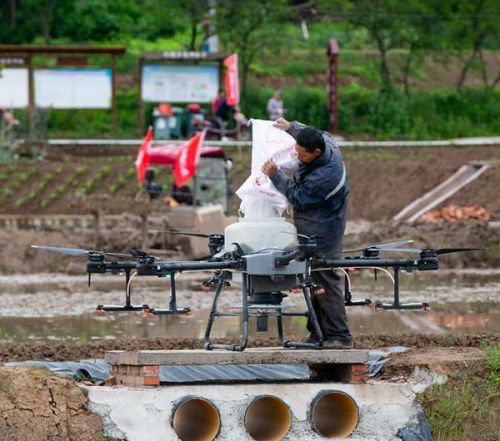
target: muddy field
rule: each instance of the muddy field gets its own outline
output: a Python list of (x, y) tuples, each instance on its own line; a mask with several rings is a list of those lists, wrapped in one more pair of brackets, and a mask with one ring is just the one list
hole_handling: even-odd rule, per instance
[[(139, 350), (197, 349), (203, 348), (203, 341), (199, 339), (186, 339), (156, 338), (152, 339), (130, 338), (124, 338), (110, 341), (68, 342), (0, 343), (0, 360), (5, 361), (38, 360), (64, 361), (103, 358), (105, 351), (116, 350), (134, 351)], [(395, 346), (403, 346), (423, 349), (434, 348), (429, 354), (427, 360), (430, 364), (435, 357), (442, 361), (441, 348), (479, 348), (488, 343), (500, 343), (500, 335), (482, 334), (475, 333), (456, 337), (418, 334), (390, 335), (356, 334), (354, 341), (354, 347), (360, 349), (371, 349)], [(277, 346), (280, 342), (275, 338), (267, 338), (251, 337), (248, 344), (252, 347), (262, 347)], [(213, 342), (228, 343), (236, 343), (239, 339), (234, 338), (216, 338)], [(296, 335), (290, 337), (304, 338)]]
[[(424, 224), (396, 226), (386, 222), (370, 222), (362, 220), (348, 222), (344, 245), (345, 249), (398, 240), (414, 240), (414, 246), (422, 248), (460, 247), (478, 247), (483, 249), (476, 252), (452, 254), (441, 256), (442, 268), (500, 268), (500, 225), (475, 221), (464, 222), (455, 224)], [(101, 233), (99, 243), (95, 243), (94, 234), (78, 234), (71, 230), (41, 231), (20, 230), (16, 231), (0, 230), (0, 274), (51, 272), (81, 273), (84, 266), (82, 260), (51, 253), (41, 252), (29, 247), (33, 244), (83, 248), (88, 249), (100, 249), (117, 252), (127, 252), (133, 248), (141, 248), (142, 242), (140, 235), (117, 233), (113, 231), (105, 231)], [(174, 246), (169, 251), (169, 259), (181, 259), (185, 258), (180, 250)], [(163, 244), (160, 237), (157, 244)]]
[[(443, 148), (427, 148), (343, 149), (351, 186), (349, 209), (349, 218), (353, 220), (363, 219), (371, 221), (389, 220), (409, 203), (434, 187), (458, 170), (460, 166), (472, 161), (487, 161), (491, 166), (481, 177), (445, 202), (464, 206), (478, 204), (491, 212), (497, 220), (500, 215), (500, 202), (496, 192), (500, 185), (500, 148), (496, 146), (483, 147)], [(145, 208), (129, 203), (140, 194), (136, 181), (134, 164), (136, 151), (130, 149), (120, 155), (89, 158), (91, 154), (95, 155), (95, 149), (87, 151), (78, 148), (79, 156), (62, 156), (55, 153), (50, 155), (57, 160), (33, 163), (26, 161), (6, 165), (0, 163), (0, 214), (29, 214), (44, 213), (67, 214), (87, 214), (98, 208), (110, 213), (134, 212)], [(250, 149), (226, 148), (226, 154), (233, 160), (233, 167), (230, 172), (230, 213), (236, 215), (240, 200), (233, 194), (250, 174)], [(158, 178), (168, 189), (171, 183), (171, 172), (161, 167), (158, 171)]]
[[(497, 192), (500, 187), (500, 146), (476, 148), (364, 149), (343, 149), (350, 178), (349, 225), (344, 244), (346, 248), (399, 239), (414, 239), (415, 245), (423, 247), (477, 246), (486, 248), (483, 252), (442, 257), (444, 264), (455, 267), (498, 267), (500, 263), (500, 234), (498, 224), (500, 217), (500, 199)], [(136, 184), (133, 160), (135, 152), (127, 155), (109, 156), (97, 158), (66, 156), (61, 159), (34, 164), (26, 161), (8, 165), (0, 165), (0, 214), (92, 214), (98, 210), (106, 214), (165, 212), (165, 204), (160, 200), (150, 203)], [(75, 270), (75, 265), (60, 257), (36, 255), (28, 246), (33, 243), (82, 247), (100, 247), (108, 250), (121, 251), (142, 246), (140, 233), (121, 235), (111, 231), (103, 231), (97, 245), (92, 234), (78, 235), (73, 231), (18, 232), (0, 231), (0, 273), (70, 271)], [(488, 161), (490, 168), (481, 176), (441, 205), (470, 206), (476, 204), (492, 213), (492, 222), (471, 221), (456, 223), (424, 224), (395, 226), (391, 221), (392, 217), (414, 200), (437, 185), (453, 173), (462, 165), (472, 161)], [(236, 214), (240, 200), (233, 194), (249, 174), (249, 150), (228, 149), (228, 154), (235, 164), (230, 172), (230, 213)], [(172, 178), (164, 168), (159, 174), (159, 180), (165, 184)], [(175, 209), (170, 215), (175, 217)]]
[[(446, 202), (464, 206), (478, 204), (491, 212), (495, 222), (500, 219), (500, 148), (343, 150), (351, 179), (350, 220), (344, 246), (348, 248), (401, 239), (412, 239), (418, 247), (482, 247), (480, 252), (442, 256), (442, 271), (430, 274), (405, 274), (402, 279), (402, 300), (409, 302), (429, 301), (433, 307), (431, 312), (376, 312), (366, 307), (349, 309), (348, 313), (356, 348), (370, 349), (401, 345), (412, 348), (409, 352), (392, 356), (380, 378), (403, 382), (417, 365), (443, 372), (464, 372), (478, 359), (484, 364), (485, 345), (500, 343), (500, 236), (498, 223), (464, 222), (453, 224), (424, 224), (396, 226), (389, 221), (402, 208), (456, 171), (462, 164), (474, 160), (490, 161), (491, 167), (484, 175)], [(34, 251), (31, 243), (124, 251), (141, 246), (139, 235), (118, 235), (111, 231), (102, 232), (99, 243), (95, 244), (93, 234), (76, 234), (71, 230), (43, 231), (0, 231), (0, 362), (42, 359), (56, 361), (102, 358), (106, 350), (171, 349), (200, 348), (212, 294), (199, 291), (201, 275), (181, 276), (178, 305), (194, 308), (190, 316), (152, 318), (136, 313), (95, 317), (94, 312), (96, 304), (123, 302), (123, 281), (117, 276), (98, 276), (91, 288), (86, 287), (85, 260)], [(139, 195), (132, 166), (134, 153), (101, 159), (73, 158), (37, 164), (22, 162), (13, 166), (0, 166), (0, 214), (88, 214), (100, 208), (107, 213), (139, 213), (148, 207)], [(87, 411), (85, 397), (73, 381), (38, 371), (0, 368), (0, 410), (5, 417), (0, 419), (0, 440), (103, 440), (101, 421)], [(145, 278), (134, 286), (133, 301), (163, 307), (168, 305), (168, 284), (153, 278)], [(369, 275), (356, 275), (354, 297), (390, 302), (391, 283), (381, 277), (376, 281)], [(235, 163), (231, 178), (231, 189), (237, 189), (249, 173), (248, 151), (230, 151)], [(214, 328), (214, 341), (236, 343), (239, 339), (239, 322), (234, 320)], [(260, 335), (252, 327), (249, 345), (254, 347), (278, 345), (271, 323), (270, 332)], [(304, 339), (307, 335), (304, 321), (290, 321), (285, 325), (288, 338)], [(239, 290), (233, 290), (220, 304), (228, 308), (237, 301)], [(291, 297), (286, 300), (288, 307), (299, 308), (303, 299)], [(171, 258), (184, 258), (179, 250), (171, 249)], [(233, 195), (230, 208), (235, 212), (239, 203)], [(161, 179), (168, 179), (164, 170)]]

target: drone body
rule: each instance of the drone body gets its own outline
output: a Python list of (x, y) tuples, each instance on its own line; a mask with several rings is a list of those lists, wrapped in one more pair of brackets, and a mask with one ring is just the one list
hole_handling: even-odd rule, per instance
[[(211, 257), (204, 261), (163, 261), (146, 253), (135, 250), (128, 254), (121, 254), (65, 248), (37, 246), (33, 247), (75, 256), (87, 255), (88, 259), (86, 269), (89, 275), (96, 273), (125, 273), (125, 305), (98, 305), (98, 311), (136, 311), (141, 310), (154, 315), (185, 314), (190, 312), (190, 308), (177, 308), (176, 301), (175, 275), (182, 272), (212, 270), (215, 274), (201, 285), (206, 289), (216, 289), (205, 333), (205, 348), (241, 351), (247, 346), (249, 333), (249, 319), (256, 317), (257, 331), (267, 331), (269, 317), (275, 317), (279, 339), (283, 347), (321, 349), (323, 338), (311, 301), (311, 293), (321, 293), (324, 288), (315, 284), (311, 275), (314, 270), (341, 270), (345, 275), (345, 306), (372, 305), (379, 309), (428, 309), (428, 303), (402, 304), (399, 297), (399, 275), (401, 270), (410, 271), (436, 270), (439, 266), (438, 256), (445, 253), (477, 250), (475, 248), (425, 249), (399, 248), (411, 242), (407, 240), (371, 246), (345, 252), (355, 254), (361, 252), (361, 256), (329, 259), (317, 258), (318, 245), (313, 237), (298, 235), (294, 226), (281, 218), (271, 218), (260, 221), (241, 221), (227, 227), (224, 235), (173, 231), (168, 232), (174, 234), (184, 234), (207, 238)], [(394, 299), (393, 304), (373, 303), (369, 299), (352, 300), (349, 271), (353, 268), (366, 268), (385, 271), (393, 269)], [(145, 276), (170, 277), (170, 300), (168, 309), (153, 308), (148, 305), (131, 305), (131, 281), (134, 276)], [(228, 316), (240, 317), (242, 324), (242, 341), (238, 344), (229, 345), (213, 344), (209, 338), (215, 318)], [(319, 339), (316, 343), (288, 341), (284, 335), (282, 319), (288, 316), (308, 317)], [(225, 288), (230, 285), (230, 281), (241, 282), (241, 305), (236, 312), (223, 312), (218, 310), (217, 303)], [(299, 291), (303, 293), (306, 310), (302, 312), (285, 312), (282, 302), (289, 291)], [(418, 253), (417, 259), (380, 259), (380, 253), (395, 252)], [(125, 257), (129, 260), (112, 260)]]

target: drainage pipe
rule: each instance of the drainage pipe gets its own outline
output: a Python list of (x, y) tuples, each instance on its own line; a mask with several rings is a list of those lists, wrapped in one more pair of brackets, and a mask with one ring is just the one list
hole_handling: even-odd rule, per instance
[(175, 406), (172, 415), (172, 426), (181, 441), (212, 441), (219, 433), (221, 424), (220, 415), (216, 407), (209, 401), (203, 398), (195, 397), (187, 397)]
[(359, 418), (359, 409), (354, 399), (348, 394), (344, 392), (332, 390), (320, 392), (314, 399), (311, 404), (310, 411), (310, 420), (312, 428), (318, 433), (326, 438), (341, 438), (349, 436), (357, 426)]
[(245, 428), (248, 434), (256, 441), (278, 441), (284, 438), (291, 426), (291, 415), (290, 410), (284, 401), (274, 396), (263, 395), (257, 397), (251, 402), (246, 411), (244, 419)]

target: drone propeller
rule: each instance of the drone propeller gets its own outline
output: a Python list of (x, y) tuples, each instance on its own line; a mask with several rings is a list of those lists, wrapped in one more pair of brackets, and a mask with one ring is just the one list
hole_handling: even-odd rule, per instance
[(392, 249), (399, 250), (397, 247), (415, 242), (412, 240), (403, 240), (401, 241), (391, 242), (387, 243), (377, 244), (362, 247), (355, 249), (343, 250), (342, 253), (346, 253), (357, 252), (367, 250), (369, 249), (384, 250)]
[(140, 250), (136, 248), (132, 248), (130, 251), (130, 255), (138, 259), (148, 257), (155, 257), (150, 254), (144, 251)]
[(464, 248), (448, 248), (432, 249), (408, 248), (401, 248), (387, 249), (381, 250), (385, 252), (390, 251), (398, 252), (417, 253), (426, 253), (438, 255), (458, 252), (477, 251), (484, 249), (482, 248), (475, 248), (468, 247)]
[(200, 233), (196, 232), (186, 231), (166, 230), (162, 231), (159, 232), (164, 233), (183, 235), (197, 237), (205, 238), (209, 238), (214, 235), (212, 234)]
[(314, 236), (311, 236), (294, 232), (284, 231), (280, 231), (280, 233), (286, 234), (290, 234), (295, 236), (304, 238), (308, 240), (310, 240), (314, 238)]
[(81, 249), (75, 248), (57, 247), (38, 245), (31, 245), (32, 248), (40, 249), (42, 250), (64, 254), (76, 257), (93, 254), (97, 254), (106, 255), (112, 257), (117, 257), (128, 258), (133, 256), (130, 254), (115, 253), (99, 251)]

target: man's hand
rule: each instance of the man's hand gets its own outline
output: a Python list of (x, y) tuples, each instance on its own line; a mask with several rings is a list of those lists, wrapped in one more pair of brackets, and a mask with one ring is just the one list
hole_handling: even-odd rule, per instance
[(276, 120), (273, 125), (276, 127), (286, 131), (290, 129), (291, 125), (291, 123), (287, 121), (287, 120), (283, 118), (280, 118)]
[(272, 159), (268, 159), (262, 166), (262, 172), (266, 175), (270, 177), (274, 175), (278, 170), (278, 168), (277, 166)]

